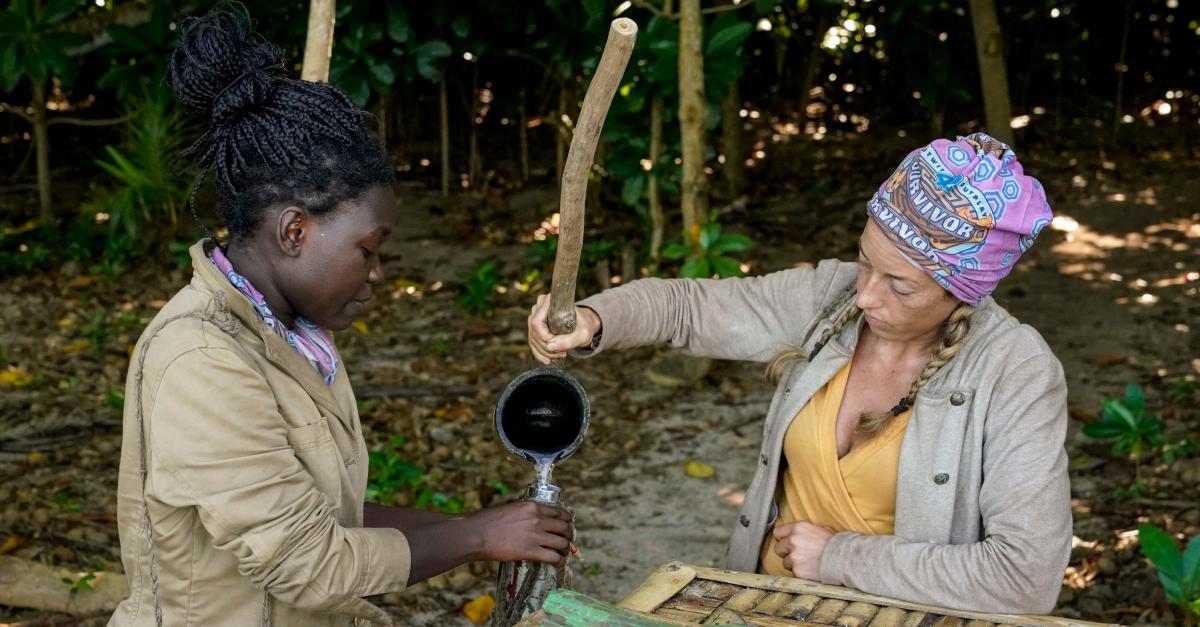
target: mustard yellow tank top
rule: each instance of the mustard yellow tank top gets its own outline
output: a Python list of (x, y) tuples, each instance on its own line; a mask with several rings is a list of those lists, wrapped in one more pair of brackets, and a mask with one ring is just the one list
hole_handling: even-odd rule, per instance
[[(836, 422), (851, 367), (852, 359), (799, 411), (789, 426), (784, 439), (783, 450), (786, 467), (783, 471), (777, 496), (779, 516), (775, 524), (804, 521), (842, 531), (884, 535), (893, 533), (897, 472), (902, 438), (912, 409), (897, 416), (875, 437), (857, 445), (841, 459), (837, 458)], [(776, 540), (769, 529), (760, 557), (760, 570), (771, 575), (792, 576), (774, 550)]]

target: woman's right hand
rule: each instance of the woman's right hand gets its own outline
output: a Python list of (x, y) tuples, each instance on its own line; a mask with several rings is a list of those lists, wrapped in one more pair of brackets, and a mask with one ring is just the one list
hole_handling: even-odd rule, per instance
[(602, 321), (595, 311), (586, 307), (576, 307), (576, 329), (569, 334), (555, 335), (550, 331), (547, 320), (550, 298), (544, 294), (539, 296), (528, 318), (528, 344), (535, 359), (546, 366), (554, 359), (565, 357), (570, 350), (582, 347), (590, 347), (593, 336), (602, 329)]
[(482, 541), (481, 558), (499, 561), (515, 561), (530, 560), (550, 563), (560, 567), (565, 564), (575, 533), (573, 516), (565, 509), (529, 501), (523, 501), (479, 510), (469, 516)]

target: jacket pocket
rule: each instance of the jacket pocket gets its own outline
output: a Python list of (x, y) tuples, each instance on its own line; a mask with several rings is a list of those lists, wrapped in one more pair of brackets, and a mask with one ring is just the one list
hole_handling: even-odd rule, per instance
[(311, 424), (288, 429), (287, 438), (298, 460), (312, 478), (318, 489), (329, 498), (331, 504), (336, 509), (341, 503), (343, 466), (326, 418), (322, 416), (315, 419)]

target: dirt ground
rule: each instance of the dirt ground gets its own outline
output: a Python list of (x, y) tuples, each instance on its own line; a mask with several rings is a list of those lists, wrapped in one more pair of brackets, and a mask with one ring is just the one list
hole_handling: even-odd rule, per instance
[[(1102, 398), (1121, 394), (1129, 382), (1145, 386), (1149, 411), (1162, 416), (1166, 433), (1177, 438), (1200, 432), (1196, 395), (1186, 387), (1200, 372), (1200, 212), (1200, 184), (1193, 176), (1196, 165), (1157, 154), (1109, 155), (1056, 153), (1041, 159), (1023, 157), (1027, 171), (1043, 180), (1060, 221), (1045, 233), (995, 295), (1000, 304), (1041, 331), (1067, 369), (1072, 417), (1068, 440), (1075, 511), (1075, 547), (1056, 615), (1130, 624), (1175, 623), (1151, 568), (1137, 552), (1136, 525), (1148, 521), (1194, 537), (1200, 530), (1200, 460), (1194, 455), (1167, 465), (1153, 460), (1139, 469), (1145, 487), (1137, 498), (1117, 498), (1134, 480), (1134, 465), (1080, 434), (1081, 424), (1097, 416)], [(449, 204), (415, 186), (402, 189), (400, 229), (387, 251), (390, 290), (359, 328), (340, 333), (337, 339), (357, 390), (380, 396), (361, 403), (369, 444), (376, 449), (397, 434), (406, 438), (398, 453), (428, 471), (428, 485), (460, 499), (468, 509), (502, 500), (533, 477), (531, 468), (505, 455), (491, 427), (491, 410), (505, 383), (532, 365), (524, 346), (525, 315), (534, 297), (517, 286), (529, 265), (526, 240), (556, 208), (554, 189), (458, 198)], [(154, 309), (187, 279), (184, 272), (147, 265), (114, 282), (91, 279), (78, 267), (53, 275), (9, 279), (0, 284), (0, 358), (34, 376), (32, 384), (0, 391), (0, 552), (82, 568), (120, 569), (113, 504), (120, 433), (112, 392), (122, 387), (127, 350)], [(652, 383), (643, 372), (663, 350), (649, 347), (569, 364), (593, 400), (592, 426), (582, 450), (556, 468), (555, 477), (578, 520), (580, 556), (572, 565), (574, 588), (611, 601), (618, 600), (664, 561), (679, 560), (704, 565), (718, 564), (753, 464), (770, 391), (756, 364), (717, 363), (695, 384), (670, 389)], [(851, 258), (867, 197), (902, 152), (885, 152), (878, 165), (840, 166), (837, 146), (794, 162), (838, 183), (819, 197), (788, 189), (728, 206), (720, 218), (727, 228), (754, 238), (751, 273), (765, 272), (827, 257)], [(461, 605), (492, 590), (494, 565), (468, 566), (381, 601), (403, 625), (469, 625)], [(491, 316), (469, 316), (455, 305), (461, 272), (494, 258), (505, 287)], [(684, 473), (689, 459), (712, 465), (716, 476), (701, 480)], [(599, 229), (620, 234), (619, 208)], [(36, 616), (0, 606), (0, 619)]]

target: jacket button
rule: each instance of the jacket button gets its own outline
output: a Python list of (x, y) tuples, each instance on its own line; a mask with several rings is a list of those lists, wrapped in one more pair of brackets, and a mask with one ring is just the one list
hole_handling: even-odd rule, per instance
[(965, 402), (965, 395), (958, 392), (956, 392), (951, 395), (950, 400), (951, 404), (955, 406), (962, 406)]
[(766, 455), (764, 454), (760, 454), (760, 460), (762, 464), (762, 465), (766, 466), (768, 463), (768, 459)]
[(784, 396), (786, 396), (790, 395), (790, 388), (786, 388), (783, 393)]
[(938, 473), (933, 479), (934, 483), (938, 485), (942, 485), (948, 483), (950, 476), (946, 473)]
[(744, 527), (749, 527), (750, 523), (750, 520), (748, 516), (742, 513), (739, 518), (739, 523)]

